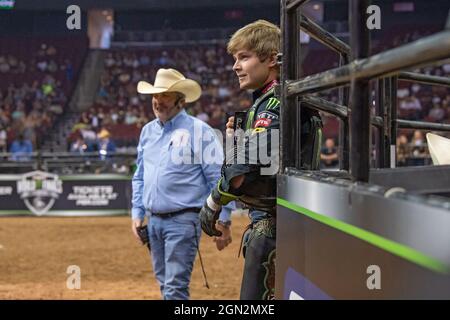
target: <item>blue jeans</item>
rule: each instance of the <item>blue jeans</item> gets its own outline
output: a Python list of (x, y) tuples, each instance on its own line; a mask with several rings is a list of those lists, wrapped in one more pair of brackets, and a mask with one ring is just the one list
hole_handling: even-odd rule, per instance
[(185, 300), (189, 299), (189, 285), (194, 262), (196, 256), (198, 243), (200, 242), (201, 230), (198, 213), (190, 212), (181, 214), (170, 217), (164, 218), (156, 216), (151, 216), (148, 225), (152, 262), (155, 275), (159, 283), (162, 296), (164, 300)]

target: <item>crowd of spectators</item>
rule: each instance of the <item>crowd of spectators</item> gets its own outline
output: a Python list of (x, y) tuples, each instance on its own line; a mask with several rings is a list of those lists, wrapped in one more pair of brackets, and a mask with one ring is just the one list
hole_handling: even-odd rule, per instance
[[(251, 92), (240, 90), (235, 74), (232, 69), (233, 60), (227, 52), (224, 42), (212, 45), (185, 46), (158, 48), (130, 48), (109, 50), (106, 54), (104, 71), (101, 78), (95, 102), (89, 109), (81, 113), (79, 121), (75, 124), (69, 137), (69, 150), (78, 144), (85, 145), (91, 150), (99, 145), (98, 133), (107, 131), (111, 133), (118, 149), (135, 150), (140, 130), (146, 123), (154, 119), (150, 96), (138, 94), (135, 89), (140, 79), (152, 82), (158, 69), (162, 67), (179, 69), (186, 77), (197, 80), (201, 84), (203, 91), (201, 99), (185, 108), (188, 113), (210, 124), (213, 128), (224, 130), (226, 121), (235, 111), (248, 109), (251, 105)], [(29, 73), (37, 75), (34, 81), (11, 83), (6, 86), (0, 85), (0, 152), (10, 150), (12, 143), (18, 135), (22, 134), (24, 140), (30, 141), (34, 150), (39, 146), (39, 140), (54, 124), (57, 117), (64, 112), (64, 107), (67, 101), (67, 91), (61, 83), (59, 76), (62, 72), (65, 79), (71, 81), (74, 77), (74, 69), (70, 60), (59, 56), (57, 46), (42, 44), (29, 60), (20, 59), (13, 54), (0, 51), (0, 75), (18, 75)], [(446, 123), (450, 123), (450, 91), (445, 87), (399, 81), (398, 95), (398, 118), (403, 119)], [(398, 157), (400, 163), (406, 163), (408, 158), (417, 158), (418, 148), (403, 147), (418, 144), (414, 136), (420, 134), (409, 130), (400, 130), (398, 141), (400, 148)], [(337, 120), (323, 113), (325, 129), (324, 152), (333, 155), (337, 138)], [(450, 76), (450, 63), (411, 71), (446, 77)], [(388, 46), (384, 43), (380, 44), (380, 48), (397, 46), (402, 43), (413, 41), (424, 34), (414, 32), (395, 37)], [(324, 95), (329, 101), (338, 102), (337, 91)], [(317, 52), (311, 49), (309, 56), (317, 56)], [(336, 166), (336, 158), (329, 164), (324, 165)], [(324, 156), (323, 161), (330, 162), (328, 157)], [(329, 59), (330, 55), (324, 55), (322, 59)], [(337, 63), (329, 61), (330, 66)], [(419, 154), (426, 154), (422, 149)], [(325, 67), (328, 63), (321, 61)]]
[[(450, 91), (447, 87), (435, 85), (436, 86), (403, 81), (399, 81), (397, 95), (397, 115), (399, 119), (440, 123), (450, 123)], [(430, 158), (426, 142), (423, 138), (425, 131), (400, 129), (397, 141), (397, 157), (399, 166), (421, 165), (430, 163)], [(333, 116), (321, 112), (325, 128), (325, 138), (330, 138), (335, 141), (338, 137), (338, 120)], [(427, 67), (411, 71), (434, 76), (445, 77), (450, 77), (450, 64), (445, 64), (441, 66)], [(336, 103), (340, 102), (339, 101), (336, 89), (322, 96), (326, 99)], [(372, 114), (375, 115), (375, 92), (373, 92), (373, 103)], [(450, 137), (449, 133), (440, 132), (439, 135)], [(333, 165), (329, 165), (323, 162), (325, 167), (336, 167)]]
[[(15, 57), (12, 53), (0, 54), (0, 77), (15, 75), (19, 80), (6, 83), (2, 82), (0, 86), (0, 152), (12, 151), (15, 139), (19, 137), (30, 143), (32, 149), (37, 149), (42, 142), (42, 138), (52, 127), (58, 117), (64, 112), (64, 108), (67, 102), (67, 92), (61, 82), (61, 73), (69, 83), (73, 77), (73, 68), (71, 63), (67, 58), (62, 62), (55, 47), (43, 43), (36, 52), (31, 53), (31, 59), (26, 62)], [(21, 81), (25, 75), (29, 81)]]
[(203, 91), (202, 97), (196, 103), (187, 105), (186, 112), (206, 122), (214, 128), (224, 130), (227, 118), (236, 111), (246, 109), (251, 106), (251, 93), (239, 89), (235, 74), (232, 70), (233, 62), (232, 58), (228, 55), (224, 43), (216, 45), (205, 45), (196, 47), (156, 49), (140, 49), (110, 50), (105, 60), (105, 70), (102, 75), (96, 102), (88, 111), (81, 114), (79, 122), (73, 127), (73, 133), (70, 138), (73, 142), (80, 134), (85, 137), (99, 131), (103, 128), (116, 133), (113, 138), (117, 141), (119, 147), (135, 147), (139, 133), (140, 128), (154, 117), (151, 105), (151, 97), (147, 95), (141, 95), (136, 92), (137, 83), (141, 80), (152, 81), (158, 69), (164, 67), (176, 68), (188, 78), (194, 79), (201, 84)]
[[(399, 119), (440, 123), (450, 123), (450, 89), (445, 86), (433, 85), (403, 81), (398, 81), (397, 100), (397, 115)], [(400, 129), (397, 138), (397, 166), (406, 166), (430, 164), (431, 160), (424, 135), (425, 131)], [(337, 152), (336, 143), (338, 136), (339, 122), (335, 117), (325, 113), (321, 113), (324, 124), (325, 137), (322, 157), (322, 167), (336, 168), (337, 164), (327, 160), (330, 153), (334, 156)], [(407, 29), (403, 30), (394, 30), (392, 38), (379, 42), (374, 53), (417, 40), (439, 30), (435, 27), (428, 27), (420, 30), (411, 31)], [(445, 63), (440, 66), (430, 66), (409, 71), (434, 76), (450, 78), (450, 63)], [(320, 95), (324, 98), (335, 103), (339, 103), (337, 90), (332, 90)], [(324, 62), (327, 67), (338, 67), (337, 60)], [(450, 137), (450, 133), (440, 132), (439, 135)], [(372, 99), (375, 107), (375, 94), (373, 90)], [(371, 114), (376, 114), (374, 106)], [(333, 146), (333, 148), (327, 148), (327, 144)], [(335, 149), (336, 152), (326, 151)]]
[[(49, 74), (41, 81), (34, 81), (30, 86), (27, 82), (19, 86), (12, 84), (5, 90), (0, 91), (0, 128), (6, 131), (7, 141), (11, 142), (19, 132), (36, 147), (40, 143), (39, 138), (51, 128), (57, 116), (62, 114), (64, 106), (67, 100), (64, 91), (60, 88), (60, 84)], [(0, 149), (3, 143), (0, 140)]]
[[(448, 123), (450, 122), (450, 92), (448, 88), (444, 86), (433, 86), (416, 83), (413, 84), (404, 82), (400, 82), (398, 92), (397, 90), (398, 104), (398, 117), (402, 119), (427, 121), (431, 122)], [(424, 74), (445, 77), (450, 77), (450, 63), (444, 65), (441, 67), (429, 67), (418, 70), (417, 71)]]
[[(432, 164), (432, 162), (428, 148), (426, 139), (423, 131), (418, 130), (414, 130), (410, 133), (407, 131), (402, 131), (398, 136), (396, 140), (396, 166), (400, 167), (407, 166), (419, 166)], [(322, 169), (339, 169), (339, 158), (338, 147), (336, 143), (336, 138), (328, 138), (324, 139), (324, 144), (321, 150), (320, 156)], [(375, 165), (375, 161), (376, 151), (374, 145), (372, 151), (372, 161)], [(436, 133), (440, 135), (444, 133)]]
[(9, 54), (5, 56), (4, 55), (0, 55), (0, 74), (12, 73), (15, 74), (24, 74), (26, 71), (26, 65), (24, 61), (18, 59), (13, 55)]

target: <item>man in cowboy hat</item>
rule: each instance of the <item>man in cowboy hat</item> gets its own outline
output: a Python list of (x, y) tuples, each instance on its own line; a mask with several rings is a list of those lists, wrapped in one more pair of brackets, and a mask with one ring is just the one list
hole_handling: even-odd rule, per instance
[(111, 153), (114, 153), (116, 150), (116, 146), (114, 142), (110, 139), (110, 135), (111, 136), (109, 131), (103, 128), (97, 135), (98, 139), (98, 149), (100, 156), (102, 160), (110, 159), (111, 157)]
[[(187, 114), (184, 109), (184, 104), (196, 101), (201, 95), (201, 89), (198, 83), (185, 77), (175, 69), (158, 69), (153, 85), (144, 81), (139, 82), (137, 88), (138, 93), (152, 95), (152, 105), (156, 119), (143, 126), (138, 146), (137, 167), (132, 182), (133, 189), (132, 204), (132, 230), (136, 238), (140, 241), (138, 229), (143, 226), (145, 215), (148, 219), (147, 226), (153, 267), (163, 298), (169, 300), (189, 298), (189, 283), (201, 232), (198, 214), (208, 194), (216, 184), (221, 174), (221, 165), (223, 161), (223, 152), (222, 147), (211, 127), (202, 121)], [(219, 249), (225, 247), (232, 239), (217, 237), (216, 244)], [(230, 220), (230, 209), (222, 210), (221, 219), (225, 223)], [(212, 157), (209, 152), (212, 148), (215, 152)]]

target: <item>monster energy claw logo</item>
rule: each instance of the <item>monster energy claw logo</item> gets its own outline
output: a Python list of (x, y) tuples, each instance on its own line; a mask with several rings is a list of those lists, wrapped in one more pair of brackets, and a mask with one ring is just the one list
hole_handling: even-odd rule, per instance
[(44, 214), (49, 211), (59, 196), (62, 192), (62, 182), (57, 175), (39, 171), (35, 171), (24, 174), (21, 179), (17, 181), (17, 192), (24, 201), (29, 210), (31, 210), (34, 214), (39, 216)]
[(268, 110), (275, 109), (280, 103), (280, 101), (278, 99), (274, 98), (270, 98), (268, 101), (266, 108), (266, 110)]

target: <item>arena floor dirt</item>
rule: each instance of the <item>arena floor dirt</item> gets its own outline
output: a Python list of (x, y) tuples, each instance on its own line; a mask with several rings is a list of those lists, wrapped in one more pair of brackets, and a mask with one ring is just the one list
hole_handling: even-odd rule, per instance
[[(146, 247), (139, 245), (131, 233), (129, 217), (67, 218), (33, 217), (0, 217), (0, 299), (160, 299), (159, 287), (153, 275), (150, 258)], [(210, 289), (205, 288), (198, 254), (195, 262), (191, 284), (191, 299), (238, 299), (243, 266), (243, 257), (237, 258), (241, 235), (248, 221), (248, 216), (233, 216), (233, 241), (225, 250), (218, 252), (211, 238), (203, 234), (200, 247), (209, 283)], [(69, 276), (66, 272), (69, 265), (78, 265), (81, 270), (81, 288), (77, 290), (67, 289), (66, 282)]]

